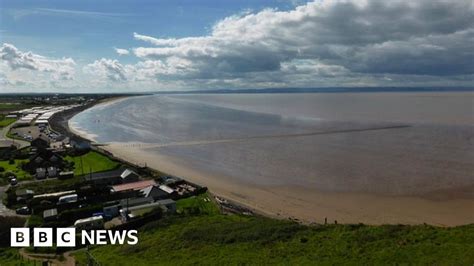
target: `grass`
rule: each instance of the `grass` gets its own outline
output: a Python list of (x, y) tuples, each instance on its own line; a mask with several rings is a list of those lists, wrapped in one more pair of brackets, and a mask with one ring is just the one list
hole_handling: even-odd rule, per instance
[[(102, 265), (128, 265), (132, 260), (134, 265), (186, 265), (193, 264), (216, 265), (242, 265), (246, 264), (257, 265), (312, 265), (316, 264), (333, 265), (385, 265), (389, 264), (470, 265), (474, 264), (474, 225), (451, 228), (441, 228), (423, 225), (417, 226), (388, 225), (382, 226), (354, 225), (318, 225), (308, 226), (286, 221), (276, 220), (267, 218), (217, 214), (213, 203), (202, 203), (202, 196), (178, 202), (178, 209), (182, 211), (189, 207), (198, 206), (202, 212), (197, 215), (182, 214), (150, 223), (139, 229), (139, 244), (135, 246), (122, 245), (96, 246), (90, 250), (93, 255)], [(75, 255), (81, 266), (87, 261), (84, 251), (78, 251)]]
[(10, 228), (15, 227), (22, 227), (25, 221), (24, 217), (12, 217), (0, 216), (0, 266), (9, 265), (34, 265), (34, 264), (24, 260), (19, 254), (18, 249), (9, 247), (10, 243), (10, 238), (9, 236), (10, 232)]
[(75, 175), (79, 175), (86, 174), (90, 173), (101, 172), (115, 169), (119, 167), (120, 163), (116, 161), (112, 160), (108, 157), (99, 153), (94, 151), (91, 151), (81, 156), (76, 156), (74, 157), (70, 156), (66, 156), (65, 159), (70, 162), (74, 162), (75, 167), (74, 172)]
[(216, 215), (220, 214), (220, 210), (215, 203), (211, 201), (212, 197), (209, 196), (208, 193), (204, 193), (197, 196), (189, 197), (191, 198), (182, 199), (177, 202), (177, 212), (183, 214), (195, 214)]
[(11, 172), (15, 174), (18, 180), (26, 180), (31, 179), (31, 175), (27, 172), (22, 169), (21, 168), (21, 164), (22, 162), (26, 162), (29, 160), (21, 160), (15, 159), (14, 162), (14, 164), (9, 164), (9, 162), (8, 160), (0, 161), (0, 167), (2, 167), (6, 170), (1, 174), (8, 172)]
[(63, 180), (55, 179), (51, 179), (23, 184), (19, 184), (15, 189), (18, 190), (25, 189), (29, 189), (33, 190), (37, 194), (41, 194), (58, 192), (63, 191), (74, 190), (78, 186), (84, 182), (84, 178), (76, 176), (72, 178)]
[(39, 261), (35, 264), (33, 261), (29, 261), (21, 257), (21, 256), (18, 251), (18, 249), (12, 248), (0, 248), (0, 265), (3, 266), (10, 266), (8, 265), (15, 266), (24, 266), (35, 265), (39, 265)]
[(30, 108), (38, 105), (34, 105), (25, 103), (14, 102), (14, 103), (1, 102), (0, 105), (0, 111), (14, 111), (23, 109)]
[(5, 115), (1, 115), (0, 113), (0, 128), (5, 127), (11, 124), (16, 121), (16, 118), (6, 118)]

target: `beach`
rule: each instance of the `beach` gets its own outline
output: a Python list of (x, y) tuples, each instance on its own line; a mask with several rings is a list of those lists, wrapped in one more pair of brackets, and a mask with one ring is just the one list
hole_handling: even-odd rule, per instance
[[(205, 101), (216, 101), (215, 95), (208, 98), (185, 96), (172, 99), (176, 105), (192, 100), (192, 108), (185, 105), (176, 112), (167, 100), (157, 99), (166, 112), (170, 113), (174, 122), (171, 127), (168, 119), (159, 116), (155, 122), (163, 132), (147, 129), (147, 119), (155, 119), (157, 112), (144, 115), (146, 119), (135, 116), (143, 103), (138, 99), (116, 104), (114, 114), (126, 104), (132, 118), (121, 116), (114, 121), (119, 128), (108, 129), (101, 125), (92, 124), (90, 129), (77, 126), (84, 121), (69, 122), (71, 129), (82, 136), (107, 145), (103, 147), (118, 157), (139, 165), (146, 165), (159, 171), (178, 176), (207, 187), (215, 194), (231, 200), (269, 216), (296, 219), (305, 223), (321, 223), (325, 222), (379, 224), (417, 224), (426, 223), (441, 226), (455, 226), (474, 222), (474, 184), (472, 176), (472, 131), (470, 115), (457, 106), (453, 112), (428, 116), (432, 103), (427, 103), (422, 99), (429, 98), (438, 101), (438, 95), (423, 94), (408, 98), (414, 105), (407, 106), (407, 110), (421, 104), (428, 106), (407, 119), (401, 119), (389, 112), (389, 116), (378, 113), (369, 117), (370, 110), (365, 110), (363, 115), (343, 110), (336, 115), (350, 119), (329, 121), (326, 116), (322, 121), (309, 116), (293, 120), (293, 109), (275, 117), (273, 110), (266, 105), (264, 110), (257, 104), (257, 109), (243, 112), (234, 103), (240, 99), (232, 98), (229, 102), (217, 101), (217, 107)], [(106, 108), (100, 111), (87, 109), (86, 119), (102, 119), (100, 112), (107, 112)], [(472, 93), (453, 96), (454, 103), (463, 98), (467, 107), (472, 100)], [(202, 118), (198, 112), (204, 112), (206, 118), (212, 115), (212, 121), (196, 125)], [(229, 124), (227, 117), (238, 117), (245, 122), (241, 124)], [(181, 112), (192, 117), (182, 121)], [(373, 118), (361, 122), (359, 116)], [(387, 96), (371, 96), (382, 100)], [(301, 114), (309, 111), (296, 110)], [(405, 95), (398, 96), (403, 99), (408, 99)], [(391, 117), (382, 121), (380, 117)], [(94, 132), (94, 126), (101, 129)], [(282, 167), (287, 161), (292, 163)], [(227, 111), (224, 117), (218, 116)]]

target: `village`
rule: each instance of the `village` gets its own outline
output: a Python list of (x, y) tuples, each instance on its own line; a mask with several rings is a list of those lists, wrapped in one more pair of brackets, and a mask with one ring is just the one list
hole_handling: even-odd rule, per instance
[(109, 153), (83, 139), (71, 135), (67, 136), (53, 129), (50, 122), (66, 111), (82, 108), (95, 100), (84, 100), (80, 103), (56, 106), (43, 105), (7, 112), (2, 119), (9, 119), (10, 123), (2, 128), (4, 137), (0, 151), (0, 181), (9, 188), (4, 191), (3, 203), (8, 209), (15, 210), (16, 215), (23, 215), (28, 217), (26, 226), (31, 227), (73, 227), (84, 230), (99, 229), (123, 229), (136, 228), (150, 221), (158, 219), (165, 215), (172, 215), (177, 212), (176, 201), (206, 192), (206, 188), (186, 181), (181, 178), (163, 174), (142, 166), (133, 165), (114, 157)]

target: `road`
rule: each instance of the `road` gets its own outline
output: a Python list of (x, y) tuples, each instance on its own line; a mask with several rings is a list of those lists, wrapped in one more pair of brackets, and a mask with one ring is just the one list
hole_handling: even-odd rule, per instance
[(0, 129), (0, 147), (3, 146), (8, 146), (14, 144), (18, 148), (20, 149), (25, 147), (30, 146), (30, 143), (26, 141), (20, 140), (14, 140), (7, 137), (7, 135), (10, 129), (13, 124), (9, 125)]

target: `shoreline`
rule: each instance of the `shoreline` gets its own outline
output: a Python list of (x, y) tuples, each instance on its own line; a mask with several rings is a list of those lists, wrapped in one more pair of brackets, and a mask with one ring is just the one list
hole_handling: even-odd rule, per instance
[[(323, 223), (326, 217), (329, 224), (334, 222), (350, 224), (361, 223), (373, 225), (392, 224), (421, 224), (425, 223), (437, 226), (455, 226), (474, 223), (474, 214), (471, 207), (474, 203), (473, 199), (465, 199), (433, 200), (421, 197), (403, 196), (390, 196), (370, 194), (354, 193), (320, 192), (314, 189), (294, 186), (261, 186), (239, 182), (221, 175), (192, 169), (185, 161), (146, 151), (146, 148), (153, 144), (119, 143), (112, 143), (100, 147), (119, 159), (134, 165), (146, 165), (153, 170), (181, 177), (194, 183), (208, 187), (211, 193), (223, 198), (227, 199), (236, 204), (252, 210), (261, 215), (279, 219), (289, 219), (304, 223)], [(78, 110), (66, 119), (68, 132), (88, 141), (93, 137), (82, 132), (69, 123), (69, 119), (76, 114), (100, 103), (96, 103), (82, 110)], [(109, 98), (104, 103), (111, 103), (119, 99)]]
[[(323, 224), (326, 217), (329, 223), (355, 224), (362, 223), (371, 225), (394, 224), (403, 224), (416, 225), (425, 223), (441, 227), (471, 224), (474, 219), (474, 214), (471, 210), (474, 200), (468, 199), (434, 200), (408, 196), (385, 196), (372, 194), (328, 192), (320, 192), (313, 189), (295, 186), (262, 186), (238, 183), (219, 175), (205, 173), (185, 167), (186, 163), (165, 156), (147, 152), (140, 148), (135, 148), (115, 143), (102, 147), (107, 151), (118, 157), (136, 164), (146, 163), (148, 167), (167, 173), (185, 177), (185, 179), (203, 186), (207, 186), (212, 193), (250, 209), (260, 214), (274, 218), (296, 220), (305, 224), (316, 223)], [(458, 215), (462, 212), (466, 215)]]

